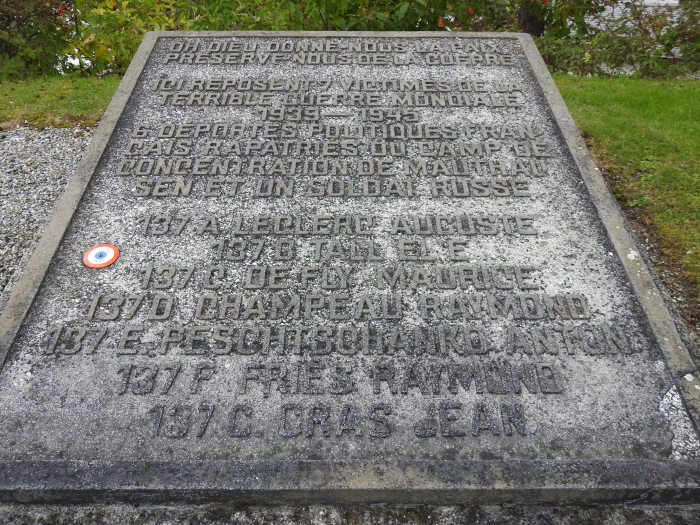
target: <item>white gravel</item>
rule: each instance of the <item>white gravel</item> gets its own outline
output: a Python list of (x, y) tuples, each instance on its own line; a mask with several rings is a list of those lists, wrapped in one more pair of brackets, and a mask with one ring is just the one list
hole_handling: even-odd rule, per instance
[(5, 305), (16, 272), (25, 264), (50, 217), (92, 136), (93, 129), (79, 126), (65, 129), (50, 128), (39, 130), (23, 127), (0, 132), (0, 310)]

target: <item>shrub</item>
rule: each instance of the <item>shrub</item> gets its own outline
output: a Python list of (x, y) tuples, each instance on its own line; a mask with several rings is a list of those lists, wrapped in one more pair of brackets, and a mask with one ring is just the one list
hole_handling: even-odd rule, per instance
[(612, 0), (605, 5), (621, 8), (622, 15), (617, 17), (604, 17), (599, 13), (586, 18), (575, 34), (559, 36), (550, 31), (538, 40), (538, 47), (551, 70), (557, 72), (571, 72), (581, 75), (605, 75), (630, 74), (647, 78), (685, 76), (697, 73), (700, 69), (700, 0), (681, 2), (677, 8), (645, 8), (641, 0), (630, 0), (622, 1)]
[(53, 70), (61, 65), (61, 54), (66, 46), (63, 33), (65, 29), (61, 8), (55, 2), (48, 0), (7, 0), (0, 4), (0, 79), (4, 79)]
[[(700, 61), (700, 0), (685, 0), (676, 8), (645, 9), (641, 0), (501, 0), (497, 2), (486, 0), (408, 0), (396, 2), (384, 0), (70, 0), (64, 4), (56, 0), (5, 0), (1, 7), (0, 36), (0, 79), (74, 68), (91, 73), (124, 72), (146, 32), (152, 30), (376, 30), (384, 31), (429, 30), (517, 31), (525, 27), (536, 33), (544, 26), (544, 35), (536, 40), (546, 62), (553, 71), (581, 74), (611, 75), (632, 71), (644, 77), (681, 76), (697, 72)], [(609, 6), (624, 6), (624, 14), (616, 18), (603, 15)]]
[(81, 70), (98, 73), (107, 70), (117, 73), (123, 73), (133, 57), (145, 33), (152, 30), (163, 31), (188, 30), (220, 30), (231, 29), (235, 19), (233, 4), (227, 0), (206, 0), (201, 2), (188, 0), (103, 0), (95, 4), (86, 0), (76, 0), (72, 10), (72, 15), (76, 20), (75, 29), (67, 35), (67, 54), (77, 61)]

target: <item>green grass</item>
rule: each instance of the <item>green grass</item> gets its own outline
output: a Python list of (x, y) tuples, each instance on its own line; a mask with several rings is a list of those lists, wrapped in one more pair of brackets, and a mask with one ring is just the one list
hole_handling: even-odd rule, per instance
[[(556, 75), (555, 80), (579, 128), (592, 141), (599, 163), (604, 164), (613, 191), (623, 207), (634, 207), (660, 235), (666, 256), (682, 263), (688, 277), (700, 288), (700, 81), (656, 81), (575, 77), (567, 75)], [(81, 121), (89, 125), (100, 119), (120, 81), (117, 77), (57, 76), (20, 82), (0, 83), (0, 121), (22, 123), (26, 121), (36, 127), (69, 125)]]
[(26, 120), (29, 125), (36, 127), (69, 125), (81, 121), (88, 125), (94, 124), (102, 116), (119, 84), (120, 78), (115, 76), (93, 77), (74, 75), (63, 76), (55, 75), (31, 80), (0, 83), (0, 122), (18, 123), (23, 124)]
[(555, 81), (580, 131), (593, 142), (596, 156), (607, 169), (611, 188), (623, 207), (635, 207), (661, 236), (665, 255), (680, 261), (688, 277), (700, 287), (700, 81), (648, 81), (626, 79), (583, 78), (557, 74)]

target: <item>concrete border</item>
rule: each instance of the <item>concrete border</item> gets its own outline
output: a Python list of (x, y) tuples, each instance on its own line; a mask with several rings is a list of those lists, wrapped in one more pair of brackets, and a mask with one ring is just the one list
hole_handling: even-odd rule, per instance
[[(20, 502), (198, 502), (230, 500), (245, 502), (296, 502), (493, 503), (518, 501), (539, 502), (694, 502), (700, 500), (700, 460), (667, 461), (635, 460), (605, 461), (502, 461), (326, 462), (316, 461), (200, 462), (12, 461), (0, 462), (0, 500)], [(632, 284), (696, 427), (700, 425), (700, 391), (692, 387), (700, 383), (700, 377), (649, 268), (641, 259), (630, 260), (625, 256), (637, 247), (623, 217), (587, 149), (530, 36), (511, 33), (275, 32), (152, 32), (145, 37), (63, 197), (0, 318), (0, 367), (6, 362), (14, 340), (32, 304), (76, 210), (158, 38), (231, 36), (246, 37), (296, 37), (393, 38), (494, 38), (519, 40), (590, 194), (591, 198)]]
[(449, 504), (478, 503), (485, 504), (522, 502), (535, 503), (696, 503), (700, 497), (700, 460), (668, 461), (637, 460), (623, 461), (570, 460), (566, 461), (342, 461), (195, 461), (157, 462), (21, 461), (0, 463), (0, 501), (27, 503), (118, 503), (205, 503), (215, 501), (250, 503), (360, 503)]

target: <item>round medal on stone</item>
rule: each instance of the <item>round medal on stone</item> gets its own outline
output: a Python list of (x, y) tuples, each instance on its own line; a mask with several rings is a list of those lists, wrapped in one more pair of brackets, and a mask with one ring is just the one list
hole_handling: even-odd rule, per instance
[(100, 244), (89, 249), (83, 256), (83, 261), (86, 266), (93, 268), (100, 268), (108, 266), (115, 262), (119, 255), (119, 251), (116, 246), (108, 244)]

